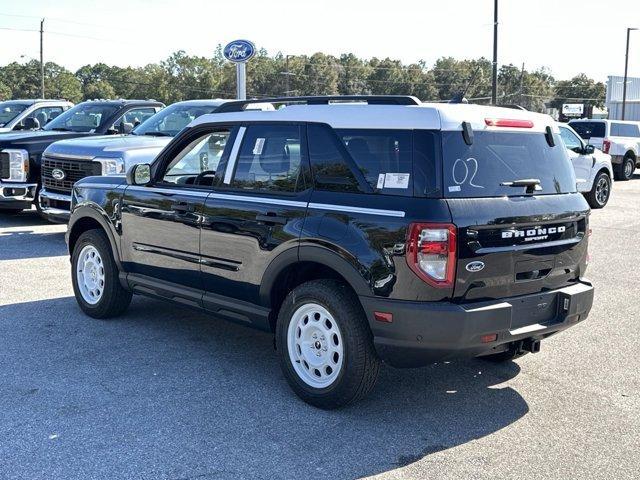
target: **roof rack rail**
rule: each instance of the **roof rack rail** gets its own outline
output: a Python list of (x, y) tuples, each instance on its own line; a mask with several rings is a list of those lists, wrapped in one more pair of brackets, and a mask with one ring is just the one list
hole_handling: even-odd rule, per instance
[(417, 97), (400, 95), (329, 95), (325, 96), (306, 96), (288, 97), (256, 98), (226, 102), (216, 109), (216, 113), (224, 113), (244, 111), (244, 107), (250, 104), (265, 103), (287, 104), (290, 103), (304, 103), (308, 105), (326, 105), (332, 102), (365, 102), (370, 105), (418, 105), (422, 102)]

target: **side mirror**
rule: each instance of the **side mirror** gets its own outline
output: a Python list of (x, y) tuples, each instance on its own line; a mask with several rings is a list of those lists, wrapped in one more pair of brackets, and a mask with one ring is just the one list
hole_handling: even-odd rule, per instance
[(40, 128), (40, 124), (38, 120), (32, 117), (27, 117), (29, 118), (25, 118), (22, 122), (24, 130), (25, 129), (29, 130), (34, 129), (38, 129)]
[(126, 175), (127, 185), (148, 185), (151, 180), (151, 168), (149, 164), (134, 164), (128, 171)]
[(588, 155), (592, 154), (595, 152), (595, 148), (593, 145), (589, 144), (586, 144), (583, 150), (583, 154)]
[(134, 126), (133, 124), (129, 123), (123, 121), (117, 125), (117, 132), (121, 134), (129, 134), (133, 130)]

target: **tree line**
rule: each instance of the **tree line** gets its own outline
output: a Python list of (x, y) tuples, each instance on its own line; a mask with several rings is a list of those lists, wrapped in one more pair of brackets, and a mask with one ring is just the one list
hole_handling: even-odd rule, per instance
[[(443, 57), (430, 66), (423, 62), (406, 64), (394, 59), (362, 59), (353, 54), (343, 54), (338, 57), (321, 53), (291, 56), (280, 54), (272, 56), (262, 49), (247, 65), (247, 96), (252, 97), (337, 94), (394, 94), (413, 95), (424, 101), (446, 101), (461, 93), (473, 103), (489, 103), (491, 95), (491, 62), (485, 58), (466, 60)], [(45, 62), (45, 90), (47, 98), (63, 98), (75, 102), (98, 98), (152, 98), (166, 103), (199, 98), (235, 98), (235, 66), (224, 59), (220, 45), (212, 58), (188, 55), (183, 51), (177, 51), (161, 62), (136, 68), (112, 66), (101, 63), (84, 66), (74, 72), (52, 62)], [(518, 104), (532, 111), (542, 111), (547, 107), (559, 108), (564, 103), (582, 103), (603, 107), (605, 98), (605, 85), (582, 74), (568, 80), (556, 80), (546, 68), (530, 71), (521, 66), (510, 64), (500, 66), (498, 74), (498, 104)], [(40, 63), (32, 60), (23, 64), (15, 62), (0, 67), (0, 99), (40, 98)]]

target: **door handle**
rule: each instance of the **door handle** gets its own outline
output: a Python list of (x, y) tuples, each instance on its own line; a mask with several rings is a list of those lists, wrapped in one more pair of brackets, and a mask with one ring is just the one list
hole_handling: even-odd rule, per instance
[(195, 210), (195, 205), (189, 203), (183, 202), (178, 203), (172, 204), (171, 209), (173, 211), (181, 213), (185, 213), (194, 212)]
[(278, 216), (270, 212), (265, 215), (260, 214), (256, 215), (256, 220), (268, 224), (278, 224), (285, 225), (288, 221), (287, 217)]

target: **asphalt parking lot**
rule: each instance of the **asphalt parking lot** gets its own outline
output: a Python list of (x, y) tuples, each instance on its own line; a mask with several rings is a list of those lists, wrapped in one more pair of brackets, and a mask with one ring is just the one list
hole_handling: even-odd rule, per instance
[(475, 360), (410, 370), (383, 369), (376, 391), (363, 402), (341, 411), (324, 412), (305, 405), (290, 391), (281, 374), (270, 336), (165, 303), (137, 297), (125, 317), (102, 322), (83, 316), (73, 299), (63, 226), (46, 224), (33, 211), (0, 220), (0, 479), (70, 479), (357, 478), (377, 475), (381, 478), (617, 478), (637, 478), (640, 465), (640, 361), (638, 335), (640, 273), (635, 258), (640, 232), (640, 175), (632, 181), (616, 183), (609, 206), (592, 214), (591, 262), (589, 276), (596, 284), (596, 300), (589, 320), (543, 343), (541, 352), (501, 366)]

